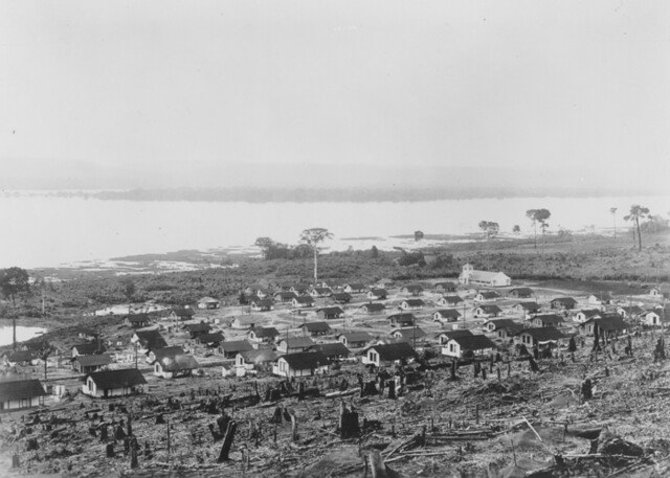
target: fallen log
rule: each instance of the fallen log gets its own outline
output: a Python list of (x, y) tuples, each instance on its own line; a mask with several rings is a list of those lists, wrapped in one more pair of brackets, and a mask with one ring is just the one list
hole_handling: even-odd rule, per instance
[(360, 387), (355, 388), (342, 391), (330, 392), (325, 394), (324, 397), (327, 398), (337, 398), (346, 396), (353, 395), (360, 392)]

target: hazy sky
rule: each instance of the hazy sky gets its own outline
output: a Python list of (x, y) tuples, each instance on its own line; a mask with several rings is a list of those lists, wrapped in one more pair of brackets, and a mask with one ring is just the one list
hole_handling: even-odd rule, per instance
[(670, 178), (670, 1), (537, 1), (299, 1), (277, 0), (255, 1), (57, 1), (3, 0), (0, 4), (0, 161), (4, 167), (0, 187), (65, 185), (120, 186), (205, 186), (253, 183), (255, 172), (268, 164), (273, 178), (298, 177), (305, 182), (329, 181), (309, 174), (311, 164), (344, 164), (370, 173), (382, 167), (476, 167), (485, 175), (498, 169), (529, 172), (526, 181), (537, 171), (555, 171), (560, 181), (593, 187), (642, 181), (659, 188)]

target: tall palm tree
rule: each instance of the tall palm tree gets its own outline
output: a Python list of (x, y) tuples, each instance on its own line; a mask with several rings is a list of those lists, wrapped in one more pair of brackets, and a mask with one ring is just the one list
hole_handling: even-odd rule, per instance
[(637, 233), (638, 245), (638, 250), (641, 251), (642, 247), (641, 235), (640, 224), (640, 219), (647, 217), (650, 211), (649, 208), (644, 207), (639, 205), (632, 205), (630, 209), (630, 213), (624, 217), (624, 220), (629, 221), (633, 221), (635, 224)]
[(615, 207), (611, 207), (610, 209), (610, 213), (612, 214), (614, 230), (614, 237), (616, 240), (617, 235), (616, 224), (616, 216), (617, 208)]
[(300, 240), (312, 248), (314, 256), (314, 284), (316, 285), (318, 278), (318, 266), (317, 264), (318, 260), (319, 244), (327, 239), (331, 239), (334, 235), (324, 228), (311, 228), (305, 230), (301, 233)]

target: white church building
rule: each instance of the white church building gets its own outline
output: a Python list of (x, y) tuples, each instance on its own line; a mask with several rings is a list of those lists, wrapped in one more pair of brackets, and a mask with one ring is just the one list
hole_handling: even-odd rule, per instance
[(475, 270), (471, 264), (465, 264), (461, 273), (459, 276), (459, 283), (466, 285), (496, 287), (511, 286), (511, 278), (502, 272), (495, 272)]

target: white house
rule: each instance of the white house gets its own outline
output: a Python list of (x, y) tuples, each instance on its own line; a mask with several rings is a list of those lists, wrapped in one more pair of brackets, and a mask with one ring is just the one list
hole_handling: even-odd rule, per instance
[(649, 326), (658, 326), (662, 325), (661, 317), (658, 311), (654, 310), (645, 312), (642, 318), (642, 323)]
[(195, 358), (186, 354), (176, 354), (171, 356), (167, 355), (157, 360), (154, 364), (154, 374), (157, 376), (168, 379), (172, 378), (190, 376), (193, 370), (198, 368), (199, 365)]
[(111, 370), (94, 372), (86, 375), (84, 383), (82, 386), (82, 393), (93, 397), (102, 398), (125, 396), (139, 392), (141, 386), (147, 383), (143, 375), (138, 369), (131, 368), (129, 369)]
[(442, 346), (442, 355), (449, 357), (461, 359), (464, 358), (472, 358), (478, 356), (490, 356), (496, 349), (496, 345), (489, 338), (484, 335), (462, 335), (451, 338)]
[(310, 351), (284, 355), (280, 356), (274, 365), (272, 370), (274, 375), (282, 376), (287, 378), (309, 376), (328, 373), (330, 362), (326, 356), (320, 352), (316, 351)]
[(502, 272), (495, 272), (475, 270), (471, 264), (465, 264), (461, 273), (459, 276), (459, 283), (466, 285), (476, 285), (494, 287), (503, 287), (511, 285), (511, 278)]
[(463, 300), (460, 296), (456, 295), (452, 295), (448, 296), (443, 296), (439, 298), (436, 302), (437, 305), (442, 306), (454, 306), (462, 302), (463, 302)]
[(379, 344), (371, 346), (363, 351), (362, 363), (368, 365), (374, 365), (378, 367), (385, 365), (387, 366), (404, 362), (408, 363), (415, 359), (417, 355), (415, 351), (407, 341), (387, 344)]
[(592, 319), (600, 318), (602, 313), (600, 309), (583, 309), (578, 312), (575, 316), (575, 320), (580, 323), (582, 323)]
[(455, 309), (441, 309), (434, 312), (432, 316), (434, 321), (443, 322), (441, 323), (448, 322), (453, 322), (458, 320), (462, 315)]
[(493, 304), (489, 305), (480, 305), (474, 309), (474, 317), (479, 318), (485, 318), (496, 317), (500, 315), (502, 311), (497, 305)]
[(210, 297), (204, 297), (198, 301), (197, 305), (198, 309), (210, 310), (214, 309), (218, 309), (220, 306), (220, 301), (214, 298)]
[(425, 302), (421, 299), (406, 299), (401, 302), (399, 306), (401, 310), (405, 311), (410, 310), (420, 310), (424, 308)]
[(519, 314), (524, 318), (530, 318), (534, 314), (540, 311), (540, 306), (536, 302), (530, 301), (524, 301), (516, 304), (511, 308), (515, 313)]
[(480, 291), (475, 295), (474, 300), (478, 302), (495, 300), (501, 297), (497, 292), (493, 291)]
[(316, 344), (310, 337), (304, 336), (299, 336), (297, 337), (291, 337), (280, 340), (277, 346), (277, 352), (285, 354), (290, 354), (302, 352)]

